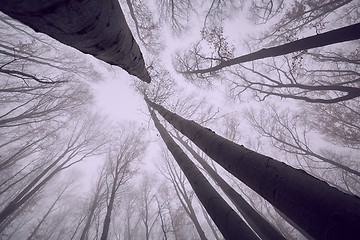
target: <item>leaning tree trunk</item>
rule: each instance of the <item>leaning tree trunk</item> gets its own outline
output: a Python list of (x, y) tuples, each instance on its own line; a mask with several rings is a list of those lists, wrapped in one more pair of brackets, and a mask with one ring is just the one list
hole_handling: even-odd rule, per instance
[(80, 1), (72, 0), (50, 0), (46, 1), (40, 0), (2, 0), (0, 4), (0, 10), (11, 17), (27, 25), (36, 31), (44, 33), (55, 39), (84, 53), (90, 54), (99, 59), (122, 68), (132, 75), (136, 76), (142, 80), (149, 83), (150, 79), (148, 72), (147, 72), (142, 54), (138, 45), (135, 41), (127, 24), (123, 13), (117, 0), (84, 0)]
[(232, 202), (252, 229), (257, 233), (262, 240), (270, 240), (274, 239), (281, 240), (285, 240), (281, 233), (275, 229), (272, 225), (250, 206), (245, 199), (230, 186), (210, 165), (192, 148), (182, 139), (177, 134), (176, 139), (188, 150), (195, 160), (197, 160), (214, 181), (218, 184), (221, 189)]
[(305, 171), (294, 168), (271, 158), (255, 152), (215, 134), (212, 130), (205, 128), (193, 121), (187, 120), (169, 111), (163, 107), (145, 98), (148, 104), (157, 111), (171, 124), (178, 130), (186, 136), (210, 157), (232, 174), (251, 188), (267, 200), (274, 206), (311, 236), (316, 239), (357, 239), (360, 234), (360, 198), (347, 194), (308, 174)]
[(179, 73), (186, 74), (204, 74), (217, 71), (223, 68), (242, 63), (266, 58), (270, 57), (274, 57), (291, 53), (334, 44), (358, 39), (360, 38), (360, 23), (356, 24), (315, 35), (301, 39), (281, 45), (273, 47), (268, 48), (264, 48), (258, 51), (245, 55), (234, 58), (229, 60), (223, 61), (219, 64), (206, 69), (198, 69), (187, 71), (178, 71)]
[(184, 173), (199, 199), (223, 235), (227, 239), (258, 239), (256, 235), (252, 231), (240, 217), (226, 202), (220, 195), (211, 185), (196, 166), (175, 142), (164, 127), (161, 124), (153, 111), (149, 108), (150, 113), (154, 123), (167, 147), (177, 162)]

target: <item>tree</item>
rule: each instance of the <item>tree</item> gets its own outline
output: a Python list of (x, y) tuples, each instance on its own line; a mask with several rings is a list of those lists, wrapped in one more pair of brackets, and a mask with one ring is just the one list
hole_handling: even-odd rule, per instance
[[(227, 140), (219, 136), (211, 130), (203, 127), (193, 121), (186, 120), (146, 98), (146, 102), (179, 131), (186, 136), (210, 157), (218, 163), (224, 168), (259, 194), (290, 219), (298, 225), (311, 236), (316, 239), (339, 238), (355, 239), (360, 232), (358, 227), (360, 223), (359, 215), (360, 204), (360, 200), (354, 196), (346, 194), (332, 187), (301, 170), (296, 169), (271, 158), (252, 151), (242, 146)], [(308, 218), (303, 218), (305, 213)]]
[(101, 172), (94, 188), (93, 187), (93, 192), (91, 200), (88, 207), (85, 212), (85, 215), (86, 221), (80, 236), (80, 240), (87, 240), (90, 228), (95, 216), (96, 210), (100, 208), (102, 203), (104, 200), (105, 193), (104, 188), (105, 187), (104, 180), (104, 175), (105, 168), (103, 168)]
[(38, 232), (51, 213), (56, 210), (55, 206), (66, 196), (64, 196), (69, 190), (69, 188), (73, 182), (71, 181), (67, 181), (69, 182), (65, 182), (63, 187), (61, 189), (60, 187), (60, 192), (56, 193), (56, 197), (55, 199), (50, 206), (38, 223), (37, 223), (35, 227), (31, 232), (27, 239), (27, 240), (36, 239), (37, 237)]
[(310, 156), (353, 174), (358, 177), (360, 177), (360, 171), (345, 165), (343, 163), (335, 161), (324, 156), (311, 149), (310, 137), (308, 136), (310, 131), (309, 121), (304, 117), (305, 115), (301, 113), (295, 114), (291, 114), (289, 109), (282, 111), (278, 111), (274, 105), (268, 105), (269, 109), (269, 113), (256, 114), (254, 111), (248, 111), (246, 115), (251, 123), (263, 136), (268, 137), (274, 140), (273, 145), (277, 148), (286, 152), (303, 156)]
[(179, 141), (193, 157), (193, 158), (197, 160), (210, 176), (219, 186), (224, 193), (226, 194), (249, 225), (257, 234), (260, 238), (264, 240), (269, 239), (285, 239), (272, 225), (251, 207), (244, 198), (231, 187), (211, 166), (190, 146), (186, 141), (182, 139), (180, 135), (176, 131), (175, 139)]
[[(185, 75), (195, 74), (200, 77), (203, 77), (209, 75), (226, 67), (246, 62), (253, 61), (270, 57), (274, 57), (291, 53), (324, 46), (337, 43), (355, 40), (360, 38), (360, 24), (354, 24), (349, 26), (319, 34), (274, 47), (264, 48), (256, 52), (230, 59), (225, 58), (221, 55), (216, 58), (203, 56), (199, 54), (199, 50), (195, 48), (193, 57), (196, 60), (189, 60), (185, 58), (178, 57), (177, 61), (179, 66), (178, 72)], [(197, 64), (206, 62), (211, 67), (205, 67)]]
[(239, 235), (245, 239), (256, 239), (257, 237), (234, 211), (216, 191), (198, 169), (175, 142), (160, 123), (153, 111), (150, 110), (150, 106), (155, 106), (152, 102), (145, 97), (146, 101), (149, 105), (149, 110), (155, 125), (168, 148), (181, 168), (195, 192), (206, 209), (225, 238), (232, 239), (238, 239)]
[(323, 32), (330, 19), (334, 24), (339, 25), (350, 22), (354, 23), (357, 22), (357, 17), (351, 14), (359, 5), (355, 1), (349, 0), (332, 0), (320, 1), (316, 0), (312, 1), (304, 1), (288, 2), (281, 0), (274, 1), (254, 0), (252, 3), (250, 18), (257, 24), (263, 24), (275, 19), (276, 21), (272, 23), (262, 36), (258, 40), (261, 42), (270, 38), (272, 44), (281, 42), (282, 41), (289, 41), (297, 38), (300, 33), (309, 29), (317, 33)]
[(157, 206), (154, 204), (156, 201), (156, 194), (155, 190), (156, 185), (154, 183), (156, 182), (154, 178), (149, 176), (150, 175), (145, 175), (142, 180), (139, 190), (139, 196), (138, 194), (139, 202), (140, 214), (140, 218), (145, 228), (145, 239), (147, 240), (151, 239), (150, 235), (155, 225), (155, 224), (160, 216)]
[(160, 52), (163, 47), (163, 43), (161, 41), (160, 31), (160, 27), (159, 20), (155, 21), (153, 15), (150, 10), (146, 3), (136, 0), (126, 0), (126, 4), (128, 5), (130, 15), (134, 23), (136, 32), (138, 37), (140, 41), (149, 52), (156, 54)]
[(121, 187), (133, 176), (135, 171), (133, 167), (136, 161), (139, 161), (142, 155), (145, 150), (145, 145), (142, 139), (142, 135), (139, 130), (132, 132), (126, 132), (124, 128), (119, 134), (120, 139), (111, 146), (107, 155), (108, 160), (106, 165), (107, 171), (106, 170), (107, 179), (106, 177), (107, 192), (106, 194), (107, 198), (106, 213), (102, 229), (101, 240), (106, 240), (108, 237), (110, 224), (111, 220), (111, 216), (116, 200), (121, 192)]
[(194, 11), (194, 4), (192, 1), (188, 0), (183, 1), (175, 0), (176, 1), (159, 0), (158, 3), (158, 7), (160, 10), (160, 19), (161, 19), (165, 22), (170, 24), (171, 28), (173, 29), (175, 33), (180, 33), (185, 30), (188, 26), (190, 13)]
[(360, 103), (360, 99), (355, 99), (351, 101), (341, 102), (336, 104), (326, 105), (319, 104), (315, 105), (307, 106), (306, 111), (308, 115), (313, 117), (309, 120), (309, 124), (323, 135), (327, 140), (332, 142), (344, 147), (356, 150), (360, 149), (360, 115), (356, 108)]
[(0, 214), (0, 222), (1, 224), (11, 217), (19, 208), (35, 195), (56, 175), (60, 172), (85, 159), (88, 157), (98, 154), (101, 149), (108, 140), (100, 133), (99, 134), (100, 128), (99, 127), (100, 119), (96, 118), (90, 119), (80, 119), (75, 123), (69, 126), (69, 131), (73, 131), (65, 139), (64, 135), (62, 141), (57, 139), (58, 143), (62, 142), (63, 146), (58, 146), (48, 149), (47, 155), (44, 156), (46, 165), (44, 167), (32, 180), (27, 183), (25, 187), (16, 193), (2, 210)]
[(114, 0), (101, 1), (97, 0), (92, 0), (85, 3), (73, 1), (65, 3), (57, 0), (53, 0), (46, 3), (41, 2), (27, 1), (16, 2), (10, 1), (3, 1), (0, 7), (1, 11), (10, 16), (29, 26), (38, 32), (42, 32), (52, 37), (65, 44), (73, 47), (84, 53), (90, 54), (101, 60), (113, 65), (119, 66), (131, 74), (146, 82), (150, 82), (150, 78), (146, 70), (142, 54), (129, 29), (118, 1)]
[[(192, 201), (194, 192), (192, 190), (188, 191), (185, 185), (186, 183), (186, 178), (179, 168), (178, 170), (175, 164), (170, 157), (167, 152), (163, 151), (163, 158), (166, 165), (166, 170), (162, 173), (171, 183), (174, 189), (175, 189), (176, 195), (181, 204), (181, 205), (193, 223), (198, 234), (201, 240), (205, 240), (207, 238), (203, 229), (202, 228), (198, 218), (195, 211)], [(168, 173), (166, 175), (165, 171)]]

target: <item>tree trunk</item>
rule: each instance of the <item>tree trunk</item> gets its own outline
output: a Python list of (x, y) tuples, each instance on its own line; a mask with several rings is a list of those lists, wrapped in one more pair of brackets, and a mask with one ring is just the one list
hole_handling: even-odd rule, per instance
[(247, 203), (245, 199), (230, 186), (208, 163), (187, 144), (184, 140), (177, 136), (176, 138), (190, 153), (201, 165), (215, 182), (217, 183), (222, 190), (232, 202), (253, 230), (259, 235), (262, 240), (269, 240), (276, 239), (281, 240), (281, 239), (285, 240), (285, 238), (266, 220)]
[(45, 214), (39, 222), (31, 233), (29, 237), (26, 239), (29, 240), (33, 239), (33, 238), (37, 233), (42, 224), (43, 224), (48, 216), (49, 216), (56, 204), (62, 196), (62, 194), (65, 192), (63, 191), (55, 200)]
[(293, 168), (283, 163), (258, 153), (252, 151), (244, 147), (215, 134), (212, 130), (205, 128), (193, 121), (187, 120), (167, 110), (160, 105), (156, 104), (145, 98), (148, 104), (155, 109), (171, 124), (178, 130), (186, 136), (210, 157), (232, 174), (271, 203), (275, 207), (315, 239), (357, 239), (360, 234), (360, 198), (346, 194), (334, 188), (301, 170)]
[(115, 199), (116, 193), (116, 188), (118, 177), (118, 172), (116, 172), (115, 175), (113, 183), (110, 197), (108, 207), (107, 205), (107, 210), (103, 225), (103, 232), (102, 230), (101, 240), (107, 240), (108, 236), (109, 229), (111, 220), (111, 215)]
[[(10, 216), (29, 199), (56, 174), (59, 170), (58, 167), (46, 177), (44, 176), (53, 169), (57, 163), (59, 163), (66, 154), (68, 150), (66, 150), (52, 163), (45, 169), (20, 192), (1, 212), (0, 215), (0, 224), (4, 221)], [(39, 181), (43, 178), (44, 178), (41, 182)]]
[(88, 233), (90, 229), (92, 220), (97, 206), (98, 204), (98, 194), (96, 194), (92, 202), (88, 213), (87, 216), (85, 225), (80, 237), (80, 240), (87, 240), (88, 238)]
[(84, 53), (90, 54), (99, 59), (122, 68), (130, 74), (136, 76), (146, 82), (150, 83), (150, 77), (146, 69), (142, 54), (127, 24), (123, 13), (117, 0), (89, 0), (81, 1), (69, 0), (65, 1), (61, 0), (51, 0), (47, 1), (35, 0), (16, 1), (12, 0), (2, 0), (0, 6), (0, 10), (11, 17), (27, 25), (36, 31), (44, 33), (55, 39)]
[(201, 240), (207, 240), (207, 238), (201, 226), (195, 213), (195, 211), (192, 205), (192, 202), (189, 196), (186, 191), (186, 189), (184, 183), (180, 178), (175, 169), (172, 169), (172, 165), (168, 163), (168, 169), (171, 181), (174, 187), (176, 195), (178, 198), (180, 202), (186, 213), (194, 224), (195, 228), (198, 233)]
[(223, 235), (227, 239), (258, 239), (257, 237), (242, 219), (235, 212), (211, 185), (196, 166), (187, 156), (171, 137), (165, 128), (161, 124), (153, 111), (149, 109), (150, 113), (155, 125), (159, 132), (167, 147), (172, 154), (187, 178), (199, 199)]
[(245, 55), (228, 60), (224, 61), (217, 65), (206, 69), (197, 69), (189, 71), (179, 71), (179, 73), (186, 74), (204, 74), (220, 70), (220, 69), (234, 65), (246, 62), (253, 61), (270, 57), (274, 57), (291, 53), (305, 50), (329, 45), (343, 42), (355, 40), (360, 38), (360, 23), (352, 25), (327, 32), (320, 34), (318, 34), (298, 40), (288, 43), (274, 47), (268, 48), (264, 48), (256, 52)]

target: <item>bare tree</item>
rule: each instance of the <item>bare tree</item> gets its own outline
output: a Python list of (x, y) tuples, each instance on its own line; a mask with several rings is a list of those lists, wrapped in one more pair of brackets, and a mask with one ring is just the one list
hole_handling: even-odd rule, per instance
[(229, 198), (243, 217), (254, 231), (263, 239), (285, 239), (271, 224), (252, 208), (242, 196), (238, 193), (217, 173), (197, 152), (176, 132), (176, 136), (173, 135), (181, 144), (193, 157), (206, 171), (214, 181), (218, 184), (221, 189)]
[(155, 20), (153, 15), (147, 4), (138, 0), (126, 0), (126, 5), (127, 3), (129, 9), (130, 15), (134, 23), (136, 32), (138, 37), (140, 41), (148, 51), (155, 54), (159, 53), (162, 48), (163, 48), (163, 44), (161, 40), (159, 20)]
[(360, 103), (360, 100), (356, 99), (351, 101), (341, 102), (336, 104), (326, 105), (322, 105), (320, 104), (307, 106), (305, 110), (307, 115), (312, 117), (309, 120), (309, 124), (323, 135), (325, 139), (332, 142), (344, 147), (356, 150), (360, 149), (360, 115), (357, 109)]
[(42, 32), (60, 41), (81, 51), (92, 55), (112, 65), (119, 66), (131, 74), (136, 76), (146, 82), (150, 82), (150, 78), (146, 70), (142, 54), (129, 29), (118, 1), (113, 0), (103, 1), (94, 0), (85, 4), (82, 2), (72, 2), (64, 3), (54, 0), (44, 4), (40, 2), (28, 1), (24, 1), (15, 3), (12, 1), (4, 1), (0, 8), (1, 11), (31, 27), (36, 31)]
[(142, 179), (139, 190), (139, 196), (140, 218), (145, 228), (145, 239), (147, 240), (151, 239), (150, 236), (151, 233), (160, 216), (157, 206), (156, 201), (156, 179), (149, 175), (145, 174)]
[(35, 226), (35, 227), (31, 232), (27, 239), (27, 240), (36, 239), (37, 237), (38, 232), (51, 213), (56, 210), (55, 206), (59, 204), (60, 201), (64, 199), (67, 192), (73, 190), (69, 188), (72, 187), (70, 186), (74, 183), (71, 179), (63, 184), (65, 185), (63, 186), (61, 186), (60, 190), (57, 194), (56, 192), (56, 197), (48, 209), (40, 220)]
[[(192, 141), (211, 158), (217, 162), (228, 171), (263, 197), (311, 236), (320, 239), (326, 239), (330, 235), (341, 237), (345, 236), (349, 239), (355, 239), (359, 232), (358, 226), (360, 222), (359, 216), (360, 202), (358, 198), (344, 193), (332, 187), (301, 170), (295, 169), (285, 164), (266, 156), (252, 151), (219, 136), (212, 131), (199, 125), (195, 122), (184, 119), (159, 105), (146, 99), (147, 103), (156, 110), (170, 123), (178, 130)], [(343, 224), (338, 224), (336, 219), (330, 218), (335, 214), (342, 219)], [(304, 212), (309, 212), (307, 221), (301, 216)], [(312, 229), (309, 228), (309, 222), (311, 222)]]
[(63, 142), (63, 147), (61, 146), (53, 147), (53, 149), (48, 149), (47, 155), (44, 155), (46, 164), (44, 168), (21, 190), (7, 203), (0, 214), (0, 222), (2, 223), (11, 216), (24, 204), (49, 182), (55, 175), (90, 156), (98, 154), (101, 149), (108, 140), (99, 132), (100, 128), (99, 129), (100, 120), (99, 118), (85, 119), (79, 120), (74, 124), (69, 126), (69, 131), (73, 131), (65, 139), (59, 142)]
[[(271, 144), (281, 151), (285, 152), (290, 156), (294, 156), (301, 167), (308, 170), (320, 178), (325, 179), (331, 184), (348, 192), (356, 193), (360, 179), (359, 168), (354, 158), (354, 153), (351, 153), (351, 149), (347, 149), (346, 153), (342, 153), (342, 149), (333, 145), (330, 147), (322, 147), (315, 151), (311, 146), (315, 145), (315, 141), (311, 141), (314, 136), (314, 130), (311, 123), (316, 121), (317, 123), (321, 119), (312, 119), (312, 115), (306, 115), (305, 111), (292, 113), (289, 109), (278, 111), (274, 105), (268, 105), (268, 112), (261, 111), (261, 114), (257, 114), (252, 110), (247, 111), (246, 115), (250, 122), (261, 135), (271, 139)], [(317, 138), (316, 143), (322, 140)], [(335, 129), (337, 124), (333, 124)]]
[(203, 25), (204, 29), (209, 28), (209, 26), (218, 26), (223, 25), (223, 21), (229, 17), (229, 15), (231, 15), (238, 12), (242, 9), (243, 5), (243, 1), (241, 0), (228, 0), (224, 1), (218, 0), (212, 0), (209, 5), (208, 9), (205, 16)]
[(98, 179), (92, 191), (92, 195), (90, 200), (89, 205), (85, 212), (85, 215), (86, 221), (80, 236), (80, 240), (86, 240), (88, 239), (89, 231), (94, 220), (95, 214), (96, 214), (96, 210), (100, 208), (101, 207), (104, 200), (105, 194), (104, 174), (105, 168), (103, 168), (99, 175)]
[(225, 238), (236, 239), (239, 237), (239, 233), (246, 239), (256, 239), (257, 237), (252, 231), (216, 191), (207, 180), (196, 166), (186, 155), (170, 136), (166, 130), (160, 123), (153, 111), (150, 110), (150, 106), (155, 106), (149, 99), (145, 98), (152, 116), (155, 125), (168, 148), (183, 171), (192, 187), (200, 200)]
[(170, 157), (167, 152), (163, 151), (163, 158), (166, 165), (166, 170), (162, 171), (164, 176), (170, 181), (174, 189), (175, 189), (176, 195), (181, 204), (181, 205), (193, 223), (197, 232), (199, 235), (200, 239), (207, 239), (204, 231), (201, 226), (193, 205), (193, 198), (194, 192), (186, 187), (187, 180), (183, 173), (178, 168)]
[(271, 143), (279, 149), (291, 153), (301, 155), (307, 155), (313, 157), (349, 172), (359, 177), (360, 177), (360, 172), (341, 163), (331, 160), (312, 150), (308, 134), (310, 131), (310, 127), (308, 126), (308, 122), (301, 113), (295, 114), (291, 114), (289, 109), (287, 109), (282, 112), (276, 110), (275, 106), (269, 105), (269, 115), (265, 114), (255, 114), (254, 111), (248, 111), (247, 116), (252, 125), (264, 136), (269, 137), (275, 140)]
[(164, 0), (158, 0), (157, 2), (159, 9), (160, 15), (160, 19), (166, 23), (169, 23), (171, 27), (174, 31), (176, 33), (180, 33), (182, 32), (188, 27), (190, 14), (195, 11), (194, 8), (194, 4), (192, 1), (188, 0), (183, 1), (179, 0), (172, 1)]
[[(355, 32), (359, 32), (360, 24), (356, 24), (315, 35), (274, 47), (264, 48), (258, 51), (241, 56), (229, 59), (226, 55), (224, 56), (221, 52), (217, 57), (210, 56), (208, 57), (201, 54), (198, 45), (195, 45), (194, 49), (184, 57), (178, 56), (177, 62), (178, 72), (185, 75), (189, 75), (194, 74), (201, 78), (211, 75), (217, 71), (230, 66), (266, 58), (279, 56), (291, 53), (329, 45), (337, 43), (355, 40), (360, 38), (360, 34), (354, 34)], [(221, 43), (216, 50), (217, 51), (221, 50)]]
[(290, 3), (282, 0), (272, 1), (254, 0), (252, 4), (250, 17), (257, 23), (265, 23), (276, 18), (275, 23), (271, 25), (259, 39), (259, 41), (262, 41), (270, 39), (272, 44), (281, 42), (294, 40), (304, 31), (309, 29), (317, 33), (321, 32), (328, 26), (330, 18), (335, 25), (342, 24), (354, 23), (358, 20), (355, 14), (353, 17), (353, 14), (359, 6), (356, 1), (348, 0), (342, 0), (336, 1), (332, 0), (320, 1), (299, 1)]
[(133, 165), (134, 165), (136, 161), (139, 161), (142, 155), (145, 150), (145, 145), (140, 130), (130, 131), (126, 132), (125, 127), (120, 131), (118, 133), (120, 138), (115, 142), (113, 142), (109, 149), (107, 156), (108, 160), (106, 164), (107, 171), (106, 172), (106, 184), (107, 188), (106, 197), (107, 198), (106, 211), (105, 220), (104, 218), (101, 239), (106, 240), (108, 237), (111, 220), (111, 215), (117, 199), (118, 199), (122, 189), (120, 188), (132, 177), (133, 177), (136, 170)]

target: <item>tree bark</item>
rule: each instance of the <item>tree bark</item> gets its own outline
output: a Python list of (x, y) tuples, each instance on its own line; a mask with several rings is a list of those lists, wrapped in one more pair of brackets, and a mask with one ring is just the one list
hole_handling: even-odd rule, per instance
[(75, 48), (84, 53), (89, 54), (112, 65), (118, 66), (122, 68), (130, 74), (136, 76), (143, 81), (150, 83), (150, 77), (146, 69), (143, 57), (139, 47), (134, 38), (127, 24), (123, 13), (117, 0), (84, 0), (80, 1), (72, 0), (51, 0), (47, 1), (39, 0), (27, 0), (23, 1), (15, 0), (2, 0), (0, 6), (0, 10), (11, 17), (29, 26), (37, 32), (41, 32), (67, 45)]
[(187, 156), (171, 137), (165, 128), (161, 124), (153, 111), (149, 109), (153, 121), (167, 147), (172, 154), (187, 178), (199, 199), (223, 235), (227, 239), (258, 239), (257, 237), (242, 219), (235, 212), (211, 185), (192, 161)]
[(269, 240), (276, 239), (278, 240), (285, 239), (272, 225), (250, 206), (243, 197), (232, 188), (221, 176), (193, 149), (182, 139), (178, 135), (176, 138), (190, 153), (201, 165), (215, 182), (217, 183), (222, 190), (232, 202), (238, 210), (249, 225), (259, 236), (263, 240)]
[(266, 58), (270, 57), (274, 57), (291, 53), (305, 50), (329, 45), (343, 42), (355, 40), (360, 38), (360, 22), (349, 26), (330, 31), (320, 34), (318, 34), (298, 40), (288, 43), (274, 47), (268, 48), (264, 48), (258, 51), (228, 60), (224, 61), (217, 65), (206, 69), (198, 69), (187, 71), (178, 71), (179, 73), (184, 74), (204, 74), (217, 71), (223, 68), (242, 63)]
[(360, 234), (360, 200), (358, 197), (346, 194), (301, 170), (293, 168), (283, 163), (258, 153), (252, 151), (244, 147), (215, 134), (212, 130), (205, 128), (193, 121), (184, 119), (161, 106), (146, 99), (147, 103), (156, 110), (171, 124), (178, 130), (186, 136), (210, 157), (218, 163), (228, 171), (263, 197), (311, 236), (316, 239), (357, 239)]

